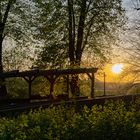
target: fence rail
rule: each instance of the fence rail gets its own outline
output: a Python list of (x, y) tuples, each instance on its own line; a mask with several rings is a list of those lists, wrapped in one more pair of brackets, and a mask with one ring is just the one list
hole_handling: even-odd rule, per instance
[[(6, 115), (8, 112), (13, 113), (18, 112), (22, 112), (26, 111), (27, 112), (31, 110), (37, 109), (41, 107), (42, 108), (47, 108), (51, 106), (56, 106), (64, 104), (67, 105), (72, 106), (76, 106), (76, 108), (78, 108), (85, 105), (89, 107), (92, 107), (94, 105), (102, 105), (107, 101), (117, 101), (121, 100), (125, 102), (127, 104), (131, 103), (136, 101), (136, 99), (140, 98), (140, 95), (136, 94), (138, 95), (124, 95), (112, 96), (108, 96), (88, 99), (89, 98), (81, 98), (73, 99), (66, 101), (48, 101), (49, 100), (40, 101), (38, 98), (38, 101), (26, 100), (27, 99), (21, 101), (23, 101), (22, 103), (16, 102), (19, 99), (15, 100), (9, 100), (9, 103), (5, 104), (1, 104), (0, 109), (0, 115)], [(27, 102), (24, 102), (25, 100)]]

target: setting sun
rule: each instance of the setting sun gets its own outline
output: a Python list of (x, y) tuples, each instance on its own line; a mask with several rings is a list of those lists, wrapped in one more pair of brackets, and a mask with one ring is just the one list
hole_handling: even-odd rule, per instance
[(122, 72), (123, 68), (123, 64), (116, 64), (112, 66), (112, 72), (116, 74), (118, 74)]

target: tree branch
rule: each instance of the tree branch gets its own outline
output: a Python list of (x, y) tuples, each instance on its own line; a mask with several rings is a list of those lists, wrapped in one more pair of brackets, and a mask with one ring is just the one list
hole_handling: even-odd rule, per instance
[(10, 10), (11, 6), (13, 2), (13, 0), (9, 0), (8, 2), (8, 6), (7, 4), (6, 10), (4, 14), (3, 23), (5, 26), (8, 16), (8, 14)]
[(93, 21), (94, 17), (93, 19), (92, 17), (91, 22), (88, 29), (87, 30), (87, 34), (85, 36), (85, 40), (82, 47), (82, 51), (83, 51), (87, 43), (88, 38), (90, 33), (90, 30), (93, 24)]
[(9, 0), (7, 5), (6, 10), (4, 14), (3, 19), (2, 18), (2, 14), (0, 11), (0, 16), (1, 20), (0, 18), (1, 22), (0, 21), (1, 25), (0, 33), (2, 37), (3, 40), (5, 36), (6, 35), (3, 35), (5, 27), (5, 25), (7, 21), (8, 16), (11, 6), (13, 2), (13, 0)]
[(69, 26), (68, 24), (69, 28), (68, 26), (69, 36), (69, 56), (71, 65), (73, 65), (73, 64), (75, 60), (74, 54), (75, 50), (74, 46), (74, 42), (73, 38), (74, 40), (73, 35), (73, 15), (72, 11), (73, 7), (72, 3), (73, 1), (72, 0), (68, 0), (68, 16), (69, 14), (68, 22)]
[(83, 35), (85, 23), (86, 13), (86, 0), (83, 0), (81, 3), (80, 15), (78, 29), (77, 41), (76, 50), (76, 60), (78, 61), (82, 60), (81, 59), (82, 51), (81, 53), (82, 50), (81, 49), (83, 41)]

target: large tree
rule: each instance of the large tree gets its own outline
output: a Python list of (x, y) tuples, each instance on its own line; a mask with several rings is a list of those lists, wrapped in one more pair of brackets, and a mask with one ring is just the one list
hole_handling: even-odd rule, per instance
[[(11, 7), (15, 1), (11, 0), (7, 1), (9, 2), (1, 1), (0, 4), (0, 73), (4, 72), (3, 71), (2, 56), (2, 51), (3, 41), (5, 37), (6, 33), (5, 32), (6, 25), (8, 17)], [(4, 83), (5, 81), (5, 80), (3, 77), (1, 80), (1, 86), (0, 91), (3, 96), (6, 94), (7, 94), (6, 88)], [(3, 4), (6, 3), (6, 5), (5, 10), (3, 7)], [(3, 13), (3, 8), (4, 10), (4, 11)]]
[[(66, 64), (71, 67), (80, 67), (81, 65), (82, 59), (85, 53), (89, 52), (93, 52), (93, 54), (98, 54), (103, 59), (108, 52), (111, 44), (114, 40), (117, 34), (116, 30), (124, 24), (124, 11), (122, 7), (122, 3), (121, 0), (66, 0), (49, 0), (47, 1), (43, 0), (37, 1), (39, 0), (34, 0), (36, 3), (37, 11), (36, 13), (37, 17), (37, 21), (33, 20), (35, 24), (33, 24), (34, 28), (37, 32), (34, 36), (41, 41), (43, 46), (44, 44), (43, 50), (41, 54), (40, 62), (47, 62), (51, 63), (51, 66)], [(78, 77), (73, 76), (72, 79), (72, 84), (71, 88), (73, 93), (77, 91), (75, 87), (77, 87), (77, 83)]]
[[(105, 1), (99, 0), (60, 0), (56, 1), (52, 0), (46, 1), (44, 0), (38, 1), (34, 0), (38, 3), (36, 5), (38, 8), (38, 12), (35, 14), (39, 13), (37, 20), (36, 26), (37, 24), (37, 31), (36, 37), (44, 42), (44, 46), (43, 51), (41, 54), (41, 61), (52, 62), (51, 64), (56, 64), (53, 62), (60, 62), (64, 61), (64, 58), (68, 58), (68, 64), (72, 66), (80, 66), (82, 59), (84, 53), (88, 51), (89, 52), (93, 51), (93, 54), (97, 54), (104, 58), (105, 54), (107, 54), (110, 45), (114, 40), (116, 34), (116, 30), (124, 23), (124, 12), (121, 1), (115, 0), (103, 0)], [(53, 57), (53, 53), (54, 55), (56, 57)]]
[[(27, 30), (29, 27), (30, 26), (26, 24), (30, 22), (28, 22), (30, 18), (29, 19), (30, 14), (26, 11), (29, 11), (32, 4), (26, 1), (16, 0), (0, 0), (0, 73), (3, 73), (4, 68), (3, 63), (3, 52), (4, 48), (6, 50), (8, 46), (13, 47), (9, 45), (11, 44), (9, 43), (11, 42), (14, 41), (14, 44), (17, 46), (23, 45), (27, 46), (27, 42), (29, 42), (29, 34), (27, 33), (31, 33)], [(0, 82), (1, 82), (0, 88), (0, 92), (1, 96), (5, 96), (7, 93), (6, 89), (5, 80), (3, 77)], [(6, 45), (8, 44), (9, 44), (7, 47)], [(8, 43), (5, 42), (10, 42)]]

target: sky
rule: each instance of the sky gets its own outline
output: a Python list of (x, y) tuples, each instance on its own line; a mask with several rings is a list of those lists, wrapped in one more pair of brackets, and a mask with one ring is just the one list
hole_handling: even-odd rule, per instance
[[(127, 56), (127, 54), (124, 49), (121, 49), (121, 47), (113, 46), (113, 54), (114, 52), (115, 56), (113, 56), (111, 63), (106, 65), (103, 71), (106, 73), (106, 79), (108, 82), (112, 82), (117, 79), (121, 76), (121, 73), (116, 74), (112, 72), (112, 69), (113, 65), (118, 64), (119, 64), (123, 63), (125, 59)], [(123, 0), (123, 5), (126, 11), (126, 15), (128, 19), (127, 24), (129, 26), (133, 25), (135, 19), (139, 19), (139, 14), (140, 10), (138, 11), (133, 8), (136, 6), (140, 6), (140, 5), (137, 5), (137, 3), (133, 3), (139, 0)], [(126, 41), (132, 36), (127, 32), (126, 31), (125, 35), (123, 31), (121, 34), (120, 32), (120, 36), (121, 38), (123, 43), (120, 45), (125, 46), (129, 46), (129, 44), (131, 48), (131, 44), (128, 42)], [(123, 70), (126, 66), (127, 67), (125, 63)]]
[(128, 20), (129, 22), (133, 22), (133, 20), (139, 18), (139, 14), (140, 12), (135, 9), (136, 8), (140, 8), (140, 2), (137, 2), (140, 0), (123, 0), (123, 5), (126, 11), (126, 16), (127, 14)]

